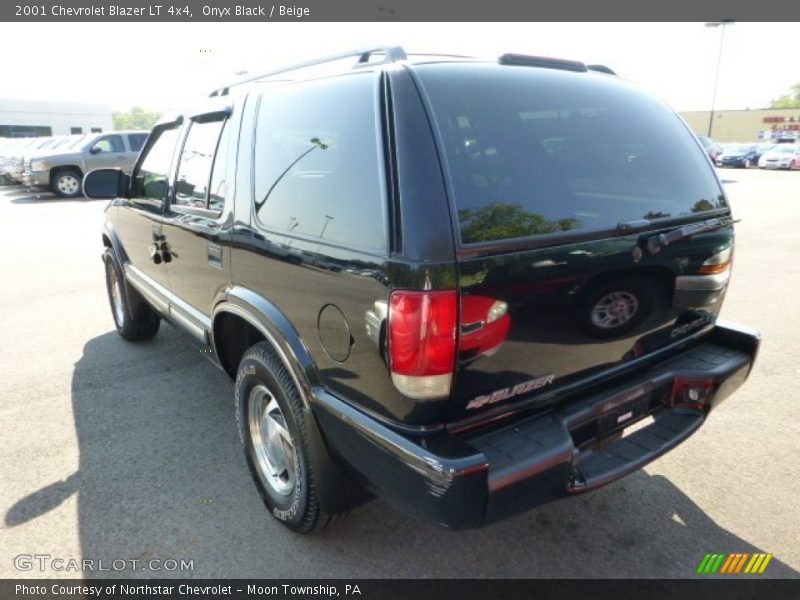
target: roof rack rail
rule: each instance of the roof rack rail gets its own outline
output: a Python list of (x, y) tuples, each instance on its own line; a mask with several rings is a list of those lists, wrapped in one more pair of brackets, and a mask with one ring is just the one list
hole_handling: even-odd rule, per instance
[(447, 58), (468, 59), (475, 60), (476, 57), (468, 55), (453, 54), (443, 53), (421, 52), (415, 53), (407, 53), (407, 57), (422, 57), (443, 58)]
[[(403, 48), (399, 46), (377, 46), (373, 47), (345, 52), (277, 69), (246, 78), (216, 89), (211, 93), (210, 97), (228, 95), (230, 88), (260, 80), (265, 78), (284, 73), (353, 57), (359, 58), (352, 68), (356, 68), (381, 64), (386, 64), (405, 60), (407, 56)], [(384, 60), (370, 62), (371, 56), (385, 54)]]
[(587, 67), (583, 62), (569, 60), (545, 57), (508, 53), (499, 57), (498, 63), (502, 65), (521, 66), (529, 66), (565, 70), (579, 72), (587, 72)]
[(598, 64), (591, 64), (586, 66), (588, 70), (589, 70), (603, 73), (616, 76), (618, 74), (610, 68), (604, 65)]

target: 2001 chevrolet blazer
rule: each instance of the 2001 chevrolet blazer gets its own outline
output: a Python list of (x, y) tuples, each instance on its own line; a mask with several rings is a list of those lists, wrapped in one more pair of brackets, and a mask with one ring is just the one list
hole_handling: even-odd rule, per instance
[(678, 445), (701, 426), (709, 412), (747, 379), (760, 339), (750, 330), (716, 321), (731, 272), (734, 247), (733, 222), (724, 192), (701, 145), (672, 110), (601, 66), (509, 54), (495, 62), (436, 56), (407, 57), (400, 47), (358, 51), (356, 66), (331, 75), (302, 65), (222, 88), (196, 110), (163, 119), (151, 133), (130, 176), (108, 168), (88, 173), (83, 183), (88, 196), (110, 198), (103, 235), (107, 284), (114, 322), (122, 338), (133, 341), (155, 336), (163, 317), (185, 332), (235, 381), (235, 406), (247, 463), (270, 513), (295, 531), (312, 531), (373, 493), (414, 514), (450, 528), (472, 528), (549, 500), (594, 490), (635, 470)]

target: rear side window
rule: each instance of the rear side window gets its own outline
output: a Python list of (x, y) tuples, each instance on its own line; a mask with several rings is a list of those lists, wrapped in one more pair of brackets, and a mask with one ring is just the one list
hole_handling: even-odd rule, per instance
[(425, 65), (418, 69), (438, 125), (450, 173), (462, 244), (478, 243), (567, 231), (615, 230), (620, 221), (682, 217), (727, 206), (704, 152), (677, 116), (665, 105), (615, 77), (523, 67), (472, 65)]
[(297, 236), (340, 243), (370, 250), (382, 250), (386, 243), (385, 204), (382, 181), (376, 109), (377, 97), (377, 81), (373, 74), (359, 74), (296, 84), (265, 92), (259, 106), (254, 163), (255, 175), (255, 211), (258, 221), (268, 229)]
[(148, 134), (142, 133), (140, 134), (128, 134), (128, 141), (132, 152), (139, 152), (144, 144)]
[(178, 125), (169, 128), (156, 130), (154, 142), (150, 146), (132, 177), (131, 188), (131, 198), (148, 201), (145, 203), (159, 209), (163, 205), (169, 186), (169, 172), (175, 148), (178, 138)]
[[(209, 187), (218, 144), (225, 121), (221, 119), (198, 122), (192, 122), (186, 139), (178, 166), (174, 205), (205, 209), (209, 208)], [(224, 170), (224, 158), (218, 170)]]

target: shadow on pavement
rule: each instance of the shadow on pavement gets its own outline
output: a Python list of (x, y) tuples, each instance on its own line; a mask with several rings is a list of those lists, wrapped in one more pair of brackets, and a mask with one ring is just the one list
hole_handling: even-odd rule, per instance
[[(27, 195), (21, 195), (10, 200), (12, 204), (47, 204), (56, 203), (63, 204), (92, 202), (97, 200), (82, 196), (74, 198), (63, 198), (55, 195), (49, 192), (28, 192)], [(107, 202), (107, 200), (99, 200), (103, 201)]]
[[(18, 501), (4, 516), (8, 528), (35, 519), (77, 492), (82, 559), (191, 559), (193, 572), (143, 571), (95, 574), (103, 576), (304, 577), (691, 577), (706, 552), (768, 552), (722, 528), (668, 479), (642, 471), (593, 494), (548, 505), (478, 531), (450, 532), (419, 522), (377, 500), (357, 510), (348, 518), (318, 536), (299, 536), (288, 531), (269, 516), (248, 476), (236, 431), (230, 380), (206, 361), (170, 327), (164, 324), (154, 340), (137, 344), (124, 343), (113, 330), (89, 341), (75, 367), (72, 384), (72, 401), (80, 454), (79, 471)], [(764, 576), (796, 577), (798, 573), (775, 557)]]

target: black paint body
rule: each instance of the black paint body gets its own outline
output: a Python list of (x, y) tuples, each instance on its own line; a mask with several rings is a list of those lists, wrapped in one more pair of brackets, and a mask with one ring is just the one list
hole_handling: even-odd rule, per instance
[[(356, 75), (372, 85), (376, 120), (374, 146), (381, 172), (383, 221), (385, 245), (381, 248), (352, 247), (328, 238), (339, 224), (336, 198), (330, 198), (328, 219), (314, 236), (265, 226), (255, 215), (255, 151), (259, 109), (271, 88), (214, 99), (197, 114), (225, 112), (230, 128), (226, 162), (227, 194), (221, 214), (173, 204), (180, 142), (169, 172), (169, 190), (162, 204), (124, 194), (108, 206), (104, 239), (126, 269), (127, 280), (164, 316), (190, 335), (195, 344), (215, 350), (207, 355), (233, 375), (238, 345), (250, 334), (270, 341), (285, 360), (302, 391), (315, 432), (331, 460), (367, 488), (407, 510), (451, 528), (471, 527), (556, 497), (598, 486), (646, 463), (686, 438), (704, 420), (707, 410), (679, 409), (670, 443), (654, 448), (604, 478), (578, 477), (580, 454), (614, 431), (606, 427), (585, 435), (603, 415), (639, 398), (636, 420), (658, 412), (675, 413), (664, 396), (677, 376), (697, 373), (702, 357), (679, 361), (700, 347), (724, 357), (710, 370), (719, 400), (745, 379), (758, 345), (756, 333), (715, 325), (726, 286), (685, 298), (676, 292), (676, 277), (695, 275), (704, 261), (733, 245), (733, 227), (729, 224), (682, 239), (654, 253), (641, 252), (643, 239), (709, 217), (691, 214), (675, 221), (644, 223), (613, 231), (580, 231), (475, 245), (461, 244), (450, 178), (436, 121), (413, 65), (400, 68), (366, 68)], [(458, 289), (462, 307), (470, 297), (487, 297), (507, 304), (508, 330), (500, 344), (483, 353), (469, 350), (462, 334), (450, 397), (424, 401), (405, 397), (394, 387), (387, 364), (380, 317), (376, 336), (366, 321), (368, 312), (388, 301), (392, 289)], [(612, 336), (586, 332), (587, 298), (621, 280), (649, 289), (647, 312), (635, 326)], [(549, 384), (470, 409), (472, 400), (552, 374)], [(159, 127), (175, 125), (183, 138), (195, 114), (167, 118)], [(337, 504), (336, 491), (322, 489), (323, 502)], [(564, 77), (610, 77), (605, 75), (566, 72)], [(727, 217), (727, 207), (712, 216)]]

